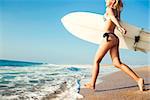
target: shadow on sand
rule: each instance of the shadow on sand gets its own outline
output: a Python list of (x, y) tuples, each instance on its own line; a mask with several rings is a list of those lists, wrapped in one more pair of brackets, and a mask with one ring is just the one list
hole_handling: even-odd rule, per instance
[[(99, 92), (110, 91), (123, 89), (130, 88), (137, 87), (137, 85), (131, 85), (133, 86), (122, 87), (110, 89), (98, 90), (94, 91), (96, 92)], [(150, 85), (150, 83), (145, 83), (147, 84), (143, 84), (146, 86)], [(150, 88), (148, 88), (143, 91), (147, 91), (150, 90)]]

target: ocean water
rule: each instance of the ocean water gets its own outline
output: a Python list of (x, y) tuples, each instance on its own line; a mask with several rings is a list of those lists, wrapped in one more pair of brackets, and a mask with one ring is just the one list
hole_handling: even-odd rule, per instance
[[(61, 65), (49, 64), (37, 63), (14, 61), (7, 61), (0, 60), (0, 100), (75, 100), (80, 97), (82, 97), (82, 96), (78, 94), (81, 87), (83, 87), (83, 84), (89, 81), (91, 76), (91, 71), (92, 65)], [(100, 73), (97, 82), (102, 82), (101, 77), (107, 74), (118, 71), (120, 70), (112, 66), (101, 66), (100, 69)], [(141, 66), (137, 66), (135, 67), (139, 67)]]

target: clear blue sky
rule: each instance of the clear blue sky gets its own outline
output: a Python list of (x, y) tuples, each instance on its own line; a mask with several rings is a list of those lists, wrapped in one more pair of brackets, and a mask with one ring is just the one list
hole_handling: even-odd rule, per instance
[[(52, 63), (57, 64), (92, 64), (94, 56), (98, 46), (94, 44), (83, 41), (71, 35), (63, 26), (60, 20), (63, 16), (69, 13), (76, 11), (86, 11), (90, 12), (103, 14), (105, 10), (105, 0), (0, 0), (0, 58), (3, 59), (21, 60), (30, 61), (36, 61)], [(124, 8), (122, 14), (122, 20), (134, 25), (145, 28), (150, 30), (148, 23), (150, 17), (148, 13), (149, 7), (149, 0), (123, 0), (124, 4)], [(121, 49), (120, 54), (122, 61), (128, 64), (148, 64), (148, 57), (150, 54), (146, 54), (139, 52), (135, 52), (127, 50)], [(111, 62), (109, 55), (106, 55), (102, 62), (102, 63), (106, 64), (110, 64)]]

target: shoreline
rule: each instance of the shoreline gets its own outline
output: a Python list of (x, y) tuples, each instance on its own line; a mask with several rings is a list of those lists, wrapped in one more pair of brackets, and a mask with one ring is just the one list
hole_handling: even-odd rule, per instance
[(77, 99), (80, 100), (105, 100), (103, 99), (110, 100), (148, 100), (149, 97), (150, 99), (150, 80), (148, 80), (150, 76), (150, 66), (142, 66), (138, 68), (133, 68), (133, 72), (134, 70), (140, 77), (144, 78), (145, 86), (146, 90), (143, 92), (139, 91), (138, 86), (137, 88), (137, 83), (133, 80), (127, 75), (124, 72), (120, 71), (109, 74), (102, 77), (103, 82), (96, 84), (96, 89), (94, 93), (94, 91), (90, 89), (82, 88), (80, 90), (80, 94), (84, 96), (84, 98), (82, 99)]

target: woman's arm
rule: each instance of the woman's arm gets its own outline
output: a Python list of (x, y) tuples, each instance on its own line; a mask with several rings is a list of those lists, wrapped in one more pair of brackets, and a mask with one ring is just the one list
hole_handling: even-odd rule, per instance
[(126, 32), (126, 30), (122, 27), (120, 23), (115, 16), (113, 11), (112, 8), (108, 8), (108, 10), (107, 8), (108, 14), (113, 23), (114, 23), (121, 32), (125, 34)]

